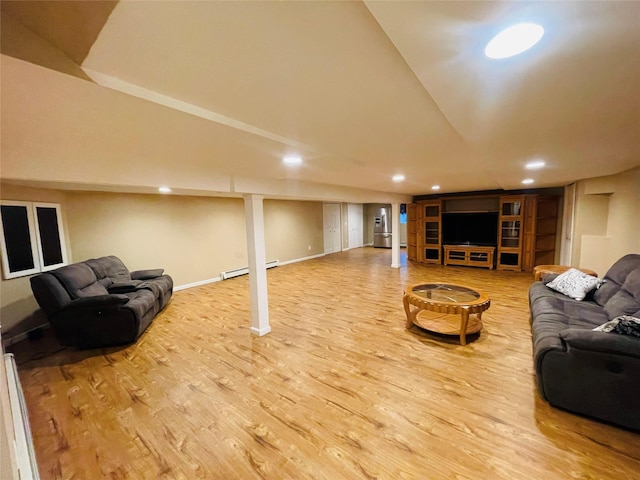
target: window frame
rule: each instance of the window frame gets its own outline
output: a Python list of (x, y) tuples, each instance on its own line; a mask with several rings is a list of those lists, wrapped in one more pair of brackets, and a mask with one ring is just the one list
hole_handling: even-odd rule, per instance
[[(21, 201), (5, 200), (0, 200), (0, 206), (24, 207), (27, 215), (27, 226), (31, 243), (31, 254), (34, 267), (29, 269), (13, 271), (10, 270), (9, 259), (4, 231), (4, 221), (0, 213), (0, 245), (2, 249), (2, 266), (4, 279), (11, 279), (35, 274), (52, 270), (68, 264), (68, 258), (66, 248), (66, 237), (62, 220), (61, 205), (53, 203)], [(55, 208), (58, 231), (58, 239), (60, 246), (62, 261), (63, 262), (49, 265), (45, 265), (42, 243), (42, 235), (38, 220), (38, 208)]]

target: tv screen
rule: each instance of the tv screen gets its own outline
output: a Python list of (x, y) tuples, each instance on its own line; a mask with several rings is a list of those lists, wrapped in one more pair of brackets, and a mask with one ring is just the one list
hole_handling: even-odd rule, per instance
[(448, 245), (465, 245), (488, 246), (497, 246), (498, 234), (498, 212), (481, 212), (477, 213), (442, 213), (442, 236), (443, 244)]

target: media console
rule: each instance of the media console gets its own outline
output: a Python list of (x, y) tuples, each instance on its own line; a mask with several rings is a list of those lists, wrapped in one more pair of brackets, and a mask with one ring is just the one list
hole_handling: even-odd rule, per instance
[(482, 267), (492, 269), (494, 268), (494, 261), (495, 247), (489, 246), (476, 246), (444, 245), (444, 265), (461, 265)]

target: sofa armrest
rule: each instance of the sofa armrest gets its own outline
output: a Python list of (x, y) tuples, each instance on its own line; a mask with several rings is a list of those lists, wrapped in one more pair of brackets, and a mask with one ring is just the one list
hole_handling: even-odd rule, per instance
[(149, 269), (145, 270), (141, 270), (133, 271), (130, 273), (132, 280), (146, 280), (156, 278), (162, 276), (164, 272), (164, 269)]
[(570, 328), (563, 331), (559, 334), (561, 338), (568, 350), (574, 349), (630, 356), (640, 359), (640, 338), (608, 332), (595, 331), (586, 329)]
[(108, 295), (104, 295), (84, 297), (76, 299), (71, 302), (64, 307), (63, 311), (76, 310), (83, 310), (89, 308), (94, 308), (117, 307), (125, 304), (130, 300), (127, 296), (119, 294), (112, 294)]

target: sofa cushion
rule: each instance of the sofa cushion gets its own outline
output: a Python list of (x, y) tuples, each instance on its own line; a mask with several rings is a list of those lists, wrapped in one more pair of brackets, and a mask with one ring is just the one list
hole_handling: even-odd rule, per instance
[(629, 273), (621, 287), (603, 306), (610, 320), (623, 315), (634, 315), (640, 312), (640, 268)]
[(112, 255), (110, 256), (102, 257), (96, 260), (105, 271), (107, 276), (111, 279), (112, 283), (120, 283), (129, 282), (131, 278), (130, 272), (124, 264), (118, 257)]
[(602, 281), (579, 270), (571, 267), (569, 270), (559, 275), (552, 281), (545, 285), (550, 288), (566, 295), (576, 300), (583, 300), (587, 294), (587, 293), (601, 285)]
[(530, 305), (532, 318), (533, 318), (542, 313), (553, 311), (558, 308), (562, 308), (562, 302), (569, 300), (573, 301), (568, 297), (547, 287), (543, 282), (538, 281), (531, 284), (529, 295)]
[(595, 327), (600, 325), (607, 320), (607, 316), (601, 307), (593, 302), (588, 302), (568, 301), (564, 306), (564, 314), (568, 317), (567, 324), (569, 328), (582, 328), (591, 330)]
[(109, 288), (109, 287), (113, 282), (109, 276), (108, 277), (108, 272), (106, 267), (100, 259), (90, 259), (83, 262), (87, 265), (93, 270), (99, 283), (101, 283), (105, 288)]
[(148, 311), (153, 309), (157, 297), (149, 290), (143, 289), (138, 291), (122, 294), (129, 298), (129, 301), (122, 307), (132, 311), (138, 320), (142, 319)]
[(84, 297), (102, 295), (107, 295), (108, 291), (103, 285), (98, 282), (94, 272), (89, 266), (83, 263), (74, 264), (59, 268), (51, 272), (60, 282), (64, 287), (72, 299), (80, 298)]
[(91, 308), (96, 309), (124, 305), (130, 300), (127, 296), (120, 294), (109, 294), (107, 295), (103, 295), (79, 298), (71, 302), (67, 307), (67, 311), (70, 311), (74, 309), (78, 310), (82, 309)]
[(640, 254), (627, 254), (617, 261), (614, 264), (606, 273), (605, 277), (621, 285), (625, 282), (629, 274), (634, 270), (640, 270)]
[[(619, 259), (607, 272), (604, 277), (605, 282), (594, 294), (594, 299), (599, 305), (603, 306), (620, 290), (630, 274), (636, 270), (640, 271), (640, 254), (628, 254)], [(636, 292), (639, 290), (636, 288)]]
[(106, 268), (110, 277), (114, 282), (127, 282), (131, 280), (130, 272), (124, 264), (118, 257), (114, 256), (109, 256), (104, 258)]
[(614, 282), (606, 278), (605, 277), (603, 284), (594, 292), (593, 297), (594, 300), (598, 305), (603, 306), (621, 289), (621, 285)]

